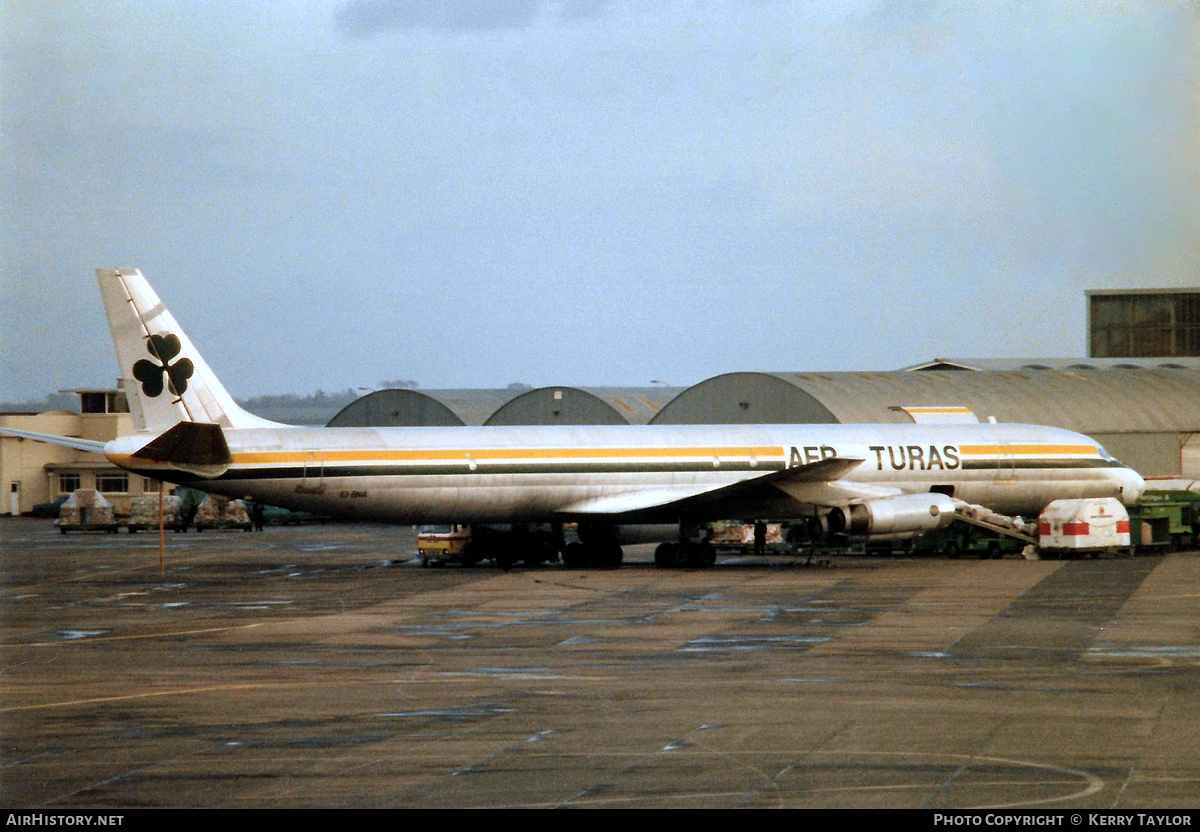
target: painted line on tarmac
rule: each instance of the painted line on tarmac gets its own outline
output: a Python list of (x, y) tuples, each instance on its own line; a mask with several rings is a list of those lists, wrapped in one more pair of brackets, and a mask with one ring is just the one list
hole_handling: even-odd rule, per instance
[(142, 640), (208, 633), (250, 629), (260, 627), (274, 622), (257, 622), (251, 624), (206, 628), (159, 633), (135, 635), (83, 638), (78, 638), (58, 641), (36, 642), (16, 642), (0, 643), (0, 647), (57, 647), (76, 644), (93, 644), (103, 642)]
[(14, 706), (0, 708), (0, 713), (67, 707), (162, 697), (221, 691), (229, 691), (255, 689), (272, 687), (277, 688), (282, 686), (258, 683), (246, 683), (244, 684), (221, 685), (173, 690), (81, 699), (39, 704)]

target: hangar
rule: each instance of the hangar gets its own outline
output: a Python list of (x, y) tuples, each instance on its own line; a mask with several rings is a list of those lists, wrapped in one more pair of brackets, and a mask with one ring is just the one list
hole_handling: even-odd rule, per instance
[[(410, 389), (386, 389), (372, 392), (355, 400), (343, 408), (327, 423), (327, 427), (351, 427), (422, 426), (451, 426), (468, 424), (461, 414), (445, 402), (428, 393)], [(477, 391), (482, 394), (492, 391)]]
[(1179, 364), (1167, 370), (1155, 365), (1097, 365), (1094, 359), (1090, 367), (1075, 361), (1057, 368), (1046, 363), (1006, 370), (949, 370), (944, 361), (937, 370), (817, 373), (729, 373), (698, 383), (667, 404), (653, 421), (658, 424), (789, 423), (882, 423), (910, 421), (905, 406), (962, 406), (970, 409), (978, 419), (1051, 425), (1082, 432), (1100, 441), (1110, 452), (1150, 478), (1200, 478), (1200, 371)]
[(371, 426), (512, 425), (553, 425), (648, 424), (666, 403), (682, 392), (682, 388), (662, 387), (586, 387), (556, 386), (532, 389), (528, 388), (431, 390), (393, 389), (375, 391), (350, 403), (328, 422), (328, 427)]
[(621, 424), (648, 424), (659, 414), (665, 404), (680, 393), (681, 389), (660, 387), (640, 388), (598, 388), (544, 387), (522, 393), (503, 405), (485, 421), (486, 425), (544, 425), (558, 424), (581, 425)]

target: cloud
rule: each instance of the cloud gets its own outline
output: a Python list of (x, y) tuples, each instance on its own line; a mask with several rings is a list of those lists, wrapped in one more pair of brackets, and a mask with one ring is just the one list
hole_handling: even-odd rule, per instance
[(609, 7), (611, 0), (506, 0), (499, 2), (492, 0), (349, 0), (336, 15), (336, 25), (339, 32), (353, 38), (368, 38), (393, 30), (411, 31), (420, 29), (444, 32), (475, 32), (513, 30), (527, 28), (541, 15), (547, 15), (553, 19), (569, 23), (597, 18)]
[(351, 37), (368, 38), (390, 30), (410, 30), (423, 29), (460, 32), (517, 29), (530, 25), (538, 15), (542, 0), (508, 0), (498, 3), (491, 0), (351, 0), (336, 14), (336, 24), (339, 31)]
[(601, 15), (610, 4), (610, 0), (564, 0), (559, 4), (558, 13), (561, 19), (568, 21), (575, 21), (595, 18)]

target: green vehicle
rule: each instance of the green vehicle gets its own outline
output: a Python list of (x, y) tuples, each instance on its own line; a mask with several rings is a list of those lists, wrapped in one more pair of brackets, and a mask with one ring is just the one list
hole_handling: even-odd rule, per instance
[(1150, 553), (1156, 551), (1172, 551), (1200, 548), (1200, 493), (1189, 491), (1148, 491), (1135, 505), (1129, 508), (1131, 545), (1140, 553)]

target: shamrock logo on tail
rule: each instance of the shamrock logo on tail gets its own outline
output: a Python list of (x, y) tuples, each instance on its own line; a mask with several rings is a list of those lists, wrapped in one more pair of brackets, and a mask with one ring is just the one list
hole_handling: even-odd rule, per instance
[(163, 372), (168, 376), (167, 388), (173, 395), (180, 396), (186, 391), (188, 378), (192, 376), (194, 369), (193, 363), (187, 358), (183, 358), (171, 365), (171, 360), (177, 356), (181, 347), (178, 337), (172, 334), (150, 336), (147, 343), (147, 350), (156, 361), (140, 359), (133, 366), (133, 376), (141, 382), (144, 393), (150, 397), (156, 397), (163, 392)]

